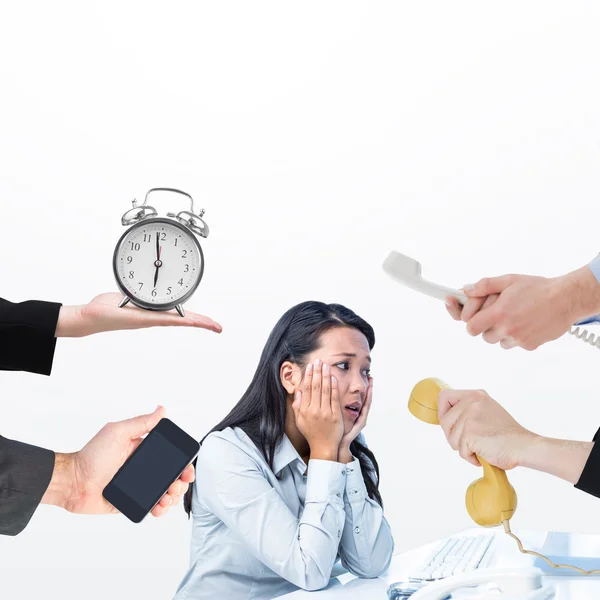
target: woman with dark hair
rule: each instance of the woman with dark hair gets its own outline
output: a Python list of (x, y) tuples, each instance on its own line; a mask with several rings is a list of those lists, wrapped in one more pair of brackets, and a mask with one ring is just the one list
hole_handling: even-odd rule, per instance
[(228, 415), (205, 436), (196, 463), (196, 482), (186, 495), (184, 505), (193, 518), (190, 567), (176, 593), (176, 600), (226, 597), (230, 600), (271, 599), (298, 589), (315, 590), (327, 587), (336, 560), (341, 559), (342, 566), (359, 577), (376, 578), (388, 568), (394, 548), (391, 530), (383, 514), (378, 464), (361, 435), (372, 403), (371, 351), (375, 342), (374, 330), (367, 322), (342, 305), (308, 301), (287, 310), (271, 332), (248, 390)]

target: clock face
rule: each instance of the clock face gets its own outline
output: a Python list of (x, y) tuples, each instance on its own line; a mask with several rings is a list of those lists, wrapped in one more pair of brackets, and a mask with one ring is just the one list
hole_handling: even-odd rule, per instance
[(125, 233), (117, 246), (114, 257), (114, 269), (119, 285), (128, 296), (149, 307), (174, 306), (192, 294), (201, 279), (203, 271), (203, 259), (200, 247), (193, 234), (173, 222), (157, 219), (137, 224)]

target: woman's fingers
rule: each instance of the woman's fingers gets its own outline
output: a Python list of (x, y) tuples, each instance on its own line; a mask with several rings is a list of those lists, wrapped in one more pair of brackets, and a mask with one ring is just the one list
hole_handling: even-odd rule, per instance
[(330, 407), (333, 415), (337, 413), (337, 412), (341, 412), (341, 408), (339, 398), (339, 392), (338, 381), (333, 375), (331, 378), (331, 394)]
[(323, 364), (322, 369), (322, 385), (321, 402), (322, 410), (327, 411), (333, 411), (332, 403), (331, 382), (330, 368), (328, 364)]
[(302, 407), (307, 408), (311, 406), (312, 393), (313, 371), (313, 366), (310, 362), (306, 368), (305, 372), (304, 381), (302, 387)]
[(297, 419), (298, 417), (302, 401), (302, 394), (301, 390), (298, 389), (295, 394), (295, 396), (294, 400), (292, 404), (292, 408)]
[(369, 385), (365, 401), (358, 419), (361, 421), (361, 428), (365, 426), (372, 403), (373, 385), (373, 378), (369, 376)]
[(319, 410), (322, 406), (322, 363), (318, 358), (314, 364), (313, 369), (311, 393), (311, 401), (310, 405), (316, 410)]
[(369, 387), (368, 385), (366, 396), (359, 415), (352, 429), (355, 434), (355, 437), (363, 430), (366, 425), (368, 417), (369, 412), (372, 404), (372, 377), (369, 377)]

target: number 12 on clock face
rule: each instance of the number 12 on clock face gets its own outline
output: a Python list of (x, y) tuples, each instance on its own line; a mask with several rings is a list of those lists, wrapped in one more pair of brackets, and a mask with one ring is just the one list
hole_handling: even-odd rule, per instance
[(193, 294), (202, 277), (204, 265), (203, 253), (197, 239), (190, 231), (172, 220), (156, 218), (140, 222), (125, 232), (116, 246), (113, 261), (113, 268), (116, 280), (122, 292), (136, 305), (153, 310), (168, 310), (182, 303)]

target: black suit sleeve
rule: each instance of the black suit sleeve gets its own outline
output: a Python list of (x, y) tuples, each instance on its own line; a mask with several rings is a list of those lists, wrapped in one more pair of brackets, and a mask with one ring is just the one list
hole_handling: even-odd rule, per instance
[(55, 455), (52, 451), (8, 439), (0, 436), (0, 535), (16, 536), (26, 527), (38, 506), (50, 482), (54, 470)]
[(576, 488), (592, 495), (600, 498), (600, 443), (600, 428), (596, 433), (593, 439), (594, 443), (589, 457), (578, 481), (575, 485)]
[(27, 301), (19, 303), (13, 303), (0, 298), (0, 370), (26, 371), (50, 376), (56, 343), (55, 333), (61, 304), (57, 303), (40, 301)]
[[(38, 506), (50, 482), (54, 470), (55, 455), (52, 451), (9, 439), (0, 436), (0, 535), (18, 535), (27, 525)], [(41, 301), (28, 301), (20, 303), (13, 303), (0, 298), (0, 370), (25, 371), (50, 376), (56, 344), (55, 333), (61, 304)]]

